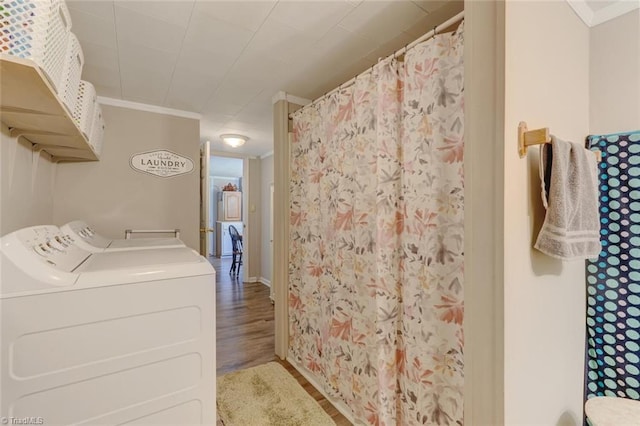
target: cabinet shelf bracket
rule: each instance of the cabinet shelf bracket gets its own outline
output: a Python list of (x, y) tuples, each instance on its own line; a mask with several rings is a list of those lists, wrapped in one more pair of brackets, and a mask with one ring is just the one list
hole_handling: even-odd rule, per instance
[(31, 187), (32, 193), (35, 192), (35, 186), (39, 164), (40, 164), (41, 153), (45, 147), (39, 144), (32, 144), (32, 166)]

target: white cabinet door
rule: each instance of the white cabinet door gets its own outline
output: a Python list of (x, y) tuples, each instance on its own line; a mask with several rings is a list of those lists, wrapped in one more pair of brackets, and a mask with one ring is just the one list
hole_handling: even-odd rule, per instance
[(218, 219), (222, 221), (236, 221), (241, 220), (242, 193), (238, 191), (222, 191), (221, 194), (218, 207)]

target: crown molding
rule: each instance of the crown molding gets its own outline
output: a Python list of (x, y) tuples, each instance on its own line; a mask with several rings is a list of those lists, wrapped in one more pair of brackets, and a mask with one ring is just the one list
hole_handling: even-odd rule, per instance
[(203, 116), (201, 114), (193, 112), (169, 108), (153, 105), (106, 97), (98, 96), (97, 100), (100, 104), (113, 106), (137, 110), (162, 114), (175, 116), (185, 118), (200, 120)]
[(616, 18), (634, 10), (640, 8), (640, 0), (618, 0), (608, 6), (605, 7), (594, 12), (585, 0), (567, 0), (567, 3), (571, 6), (574, 11), (588, 27), (592, 27)]

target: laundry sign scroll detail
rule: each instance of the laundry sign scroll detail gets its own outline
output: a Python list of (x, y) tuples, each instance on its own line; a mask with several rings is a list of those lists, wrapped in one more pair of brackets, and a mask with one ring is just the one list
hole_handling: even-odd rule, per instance
[(130, 159), (130, 165), (134, 170), (145, 173), (164, 178), (173, 177), (190, 173), (194, 170), (194, 163), (191, 159), (167, 150), (155, 150), (147, 152), (132, 155)]

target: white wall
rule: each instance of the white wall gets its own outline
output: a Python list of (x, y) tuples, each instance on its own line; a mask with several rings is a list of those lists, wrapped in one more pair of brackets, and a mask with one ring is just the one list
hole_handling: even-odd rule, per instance
[(272, 279), (272, 253), (273, 251), (271, 242), (270, 229), (271, 225), (270, 196), (271, 187), (274, 183), (273, 154), (261, 159), (261, 239), (261, 277), (270, 283)]
[[(199, 249), (199, 121), (167, 115), (111, 106), (102, 106), (106, 125), (104, 146), (100, 161), (79, 163), (59, 164), (55, 185), (57, 198), (54, 204), (54, 221), (58, 226), (75, 219), (83, 219), (95, 227), (98, 232), (112, 238), (124, 238), (124, 230), (128, 228), (141, 229), (155, 229), (180, 228), (183, 242), (195, 249)], [(194, 170), (189, 174), (168, 178), (162, 178), (134, 171), (129, 164), (129, 159), (134, 154), (157, 149), (166, 149), (194, 160)]]
[(517, 127), (519, 121), (526, 121), (530, 128), (549, 127), (552, 133), (563, 139), (581, 142), (589, 132), (589, 29), (564, 1), (505, 2), (505, 122), (504, 253), (505, 425), (578, 425), (582, 423), (583, 372), (585, 313), (585, 266), (583, 261), (563, 262), (550, 258), (532, 248), (544, 217), (538, 173), (538, 147), (530, 149), (528, 158), (520, 159), (517, 152)]
[(50, 156), (45, 153), (36, 154), (36, 158), (40, 157), (35, 174), (31, 143), (22, 138), (18, 139), (10, 135), (7, 127), (3, 123), (1, 127), (0, 144), (1, 189), (0, 196), (0, 236), (25, 227), (43, 224), (53, 224), (53, 183), (57, 166), (50, 161)]
[(590, 29), (590, 134), (596, 134), (615, 133), (640, 129), (640, 8)]

